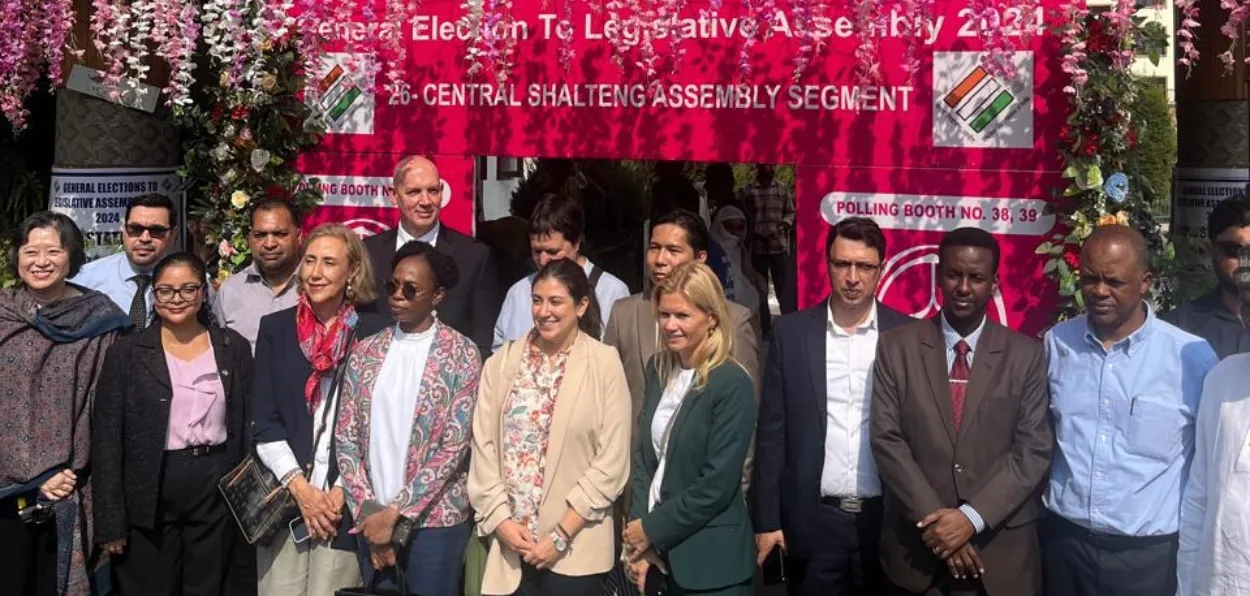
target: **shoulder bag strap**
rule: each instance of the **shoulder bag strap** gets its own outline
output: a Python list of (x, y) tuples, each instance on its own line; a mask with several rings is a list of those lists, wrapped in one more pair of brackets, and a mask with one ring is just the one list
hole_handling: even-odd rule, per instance
[[(317, 429), (314, 434), (313, 451), (309, 461), (305, 466), (304, 475), (310, 480), (316, 456), (317, 447), (323, 434), (331, 424), (329, 420), (332, 412), (337, 420), (338, 406), (341, 402), (341, 395), (335, 395), (339, 392), (346, 371), (352, 348), (355, 342), (355, 336), (354, 331), (348, 338), (344, 353), (342, 358), (336, 367), (328, 393), (325, 399), (333, 401), (334, 407), (327, 406), (323, 412)], [(327, 475), (327, 483), (332, 484), (335, 479)], [(331, 447), (331, 457), (333, 457), (333, 441)]]
[(592, 265), (592, 269), (588, 277), (589, 284), (592, 288), (596, 288), (599, 280), (602, 276), (604, 271), (596, 265)]

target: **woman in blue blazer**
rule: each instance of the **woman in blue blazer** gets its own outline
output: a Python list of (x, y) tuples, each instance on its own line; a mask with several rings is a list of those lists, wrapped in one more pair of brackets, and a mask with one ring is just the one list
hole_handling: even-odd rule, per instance
[(731, 321), (722, 288), (714, 273), (704, 264), (691, 263), (678, 267), (653, 290), (652, 302), (665, 348), (648, 363), (644, 402), (633, 465), (631, 520), (624, 530), (624, 544), (635, 583), (664, 583), (668, 595), (750, 596), (755, 562), (753, 534), (740, 480), (754, 429), (756, 413), (752, 379), (732, 357), (734, 333), (722, 324)]

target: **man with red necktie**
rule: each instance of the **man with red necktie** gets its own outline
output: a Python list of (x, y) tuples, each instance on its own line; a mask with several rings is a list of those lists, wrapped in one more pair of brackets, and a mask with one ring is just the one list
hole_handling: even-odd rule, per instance
[(961, 228), (946, 234), (940, 244), (936, 280), (943, 297), (943, 309), (935, 319), (911, 322), (881, 335), (874, 372), (870, 429), (872, 450), (883, 482), (884, 510), (880, 550), (884, 575), (892, 582), (887, 594), (1030, 596), (1042, 594), (1042, 581), (1037, 521), (1041, 507), (1038, 489), (1048, 467), (1054, 439), (1048, 418), (1049, 397), (1044, 353), (1040, 343), (987, 319), (986, 307), (996, 290), (1000, 250), (994, 237), (979, 228)]

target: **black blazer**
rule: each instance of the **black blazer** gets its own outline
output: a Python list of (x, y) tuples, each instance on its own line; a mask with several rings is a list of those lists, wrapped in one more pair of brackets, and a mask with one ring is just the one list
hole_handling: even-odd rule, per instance
[[(286, 440), (301, 468), (311, 462), (316, 421), (309, 413), (304, 396), (304, 387), (313, 369), (299, 347), (296, 324), (296, 306), (261, 317), (255, 353), (256, 371), (253, 376), (251, 393), (252, 437), (256, 444)], [(390, 323), (374, 313), (358, 312), (359, 318), (355, 335), (357, 341), (383, 329)], [(338, 534), (332, 544), (336, 549), (355, 550), (354, 537), (347, 534), (353, 524), (345, 507)], [(337, 459), (331, 455), (327, 479), (331, 485), (338, 476)], [(334, 450), (333, 442), (335, 417), (330, 415), (326, 432), (331, 439), (331, 454)]]
[[(496, 266), (488, 245), (441, 224), (436, 243), (436, 249), (452, 257), (458, 266), (459, 280), (456, 286), (448, 290), (446, 297), (438, 309), (439, 320), (468, 337), (476, 344), (483, 359), (490, 354), (494, 326), (500, 310), (502, 299)], [(392, 278), (392, 260), (395, 254), (398, 232), (397, 228), (372, 236), (364, 241), (374, 268), (378, 299), (371, 310), (391, 322), (384, 284)]]
[[(817, 542), (818, 525), (814, 524), (820, 499), (820, 485), (824, 462), (824, 447), (827, 430), (826, 339), (828, 314), (828, 299), (806, 309), (780, 317), (775, 321), (764, 375), (756, 437), (753, 517), (756, 533), (784, 530), (789, 554), (799, 557), (809, 557)], [(914, 319), (877, 302), (877, 322), (879, 335)]]
[[(108, 351), (96, 391), (91, 442), (94, 536), (96, 543), (126, 538), (130, 527), (151, 528), (155, 526), (172, 393), (171, 382), (158, 324), (118, 340)], [(247, 430), (249, 394), (253, 369), (250, 342), (233, 330), (213, 327), (208, 331), (226, 398), (227, 435), (226, 448), (230, 466), (236, 465), (250, 448), (250, 434)]]

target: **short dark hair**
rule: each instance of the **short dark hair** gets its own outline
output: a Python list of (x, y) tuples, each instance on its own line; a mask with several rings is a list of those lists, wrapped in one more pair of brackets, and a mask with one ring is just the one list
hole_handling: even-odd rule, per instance
[(425, 242), (413, 240), (406, 243), (397, 250), (391, 262), (391, 268), (393, 272), (400, 262), (410, 257), (422, 257), (429, 265), (435, 277), (435, 283), (446, 291), (457, 285), (459, 278), (458, 266), (452, 257), (436, 250), (433, 246)]
[(837, 238), (861, 242), (878, 252), (880, 260), (884, 261), (886, 257), (886, 239), (881, 229), (875, 221), (866, 217), (850, 217), (841, 220), (830, 228), (827, 234), (825, 244), (825, 255), (827, 259)]
[(707, 252), (709, 244), (709, 236), (707, 227), (702, 218), (689, 210), (677, 208), (670, 211), (654, 219), (651, 224), (652, 234), (659, 225), (674, 225), (683, 229), (686, 235), (687, 241), (694, 253)]
[(1250, 199), (1244, 194), (1239, 194), (1227, 198), (1219, 202), (1208, 215), (1208, 238), (1213, 240), (1227, 229), (1231, 228), (1250, 227)]
[(20, 248), (28, 242), (31, 232), (37, 229), (51, 228), (57, 233), (62, 249), (69, 253), (69, 269), (67, 277), (75, 277), (86, 261), (84, 236), (74, 221), (64, 214), (50, 211), (40, 211), (26, 218), (19, 226), (11, 238), (7, 254), (9, 274), (19, 278), (18, 259)]
[(272, 197), (267, 197), (259, 200), (253, 204), (251, 218), (252, 223), (256, 215), (261, 212), (268, 211), (282, 210), (287, 212), (292, 222), (297, 230), (302, 226), (302, 218), (296, 211), (293, 205), (284, 200)]
[(596, 295), (582, 267), (569, 259), (560, 259), (551, 261), (545, 266), (539, 270), (534, 279), (533, 284), (548, 278), (555, 279), (563, 285), (575, 302), (579, 302), (584, 298), (589, 300), (589, 305), (585, 314), (579, 320), (579, 327), (583, 332), (596, 338), (600, 337), (602, 328), (602, 322)]
[(149, 193), (133, 198), (126, 208), (124, 213), (123, 224), (128, 222), (130, 214), (135, 207), (157, 208), (166, 209), (169, 215), (170, 227), (178, 227), (177, 214), (178, 216), (177, 208), (172, 199), (165, 195), (156, 193)]
[(1001, 252), (997, 241), (992, 234), (979, 228), (961, 227), (946, 233), (939, 244), (939, 264), (945, 257), (946, 251), (951, 248), (964, 247), (982, 248), (988, 250), (992, 253), (992, 272), (997, 273)]
[(559, 232), (565, 240), (575, 245), (580, 244), (584, 232), (585, 220), (583, 208), (577, 200), (565, 196), (553, 194), (545, 194), (534, 207), (529, 220), (529, 236), (544, 236)]
[[(209, 300), (208, 292), (209, 284), (206, 264), (199, 256), (189, 251), (180, 251), (168, 255), (162, 258), (153, 269), (152, 276), (153, 287), (164, 271), (173, 266), (185, 266), (190, 268), (195, 276), (203, 285), (204, 299), (196, 315), (197, 320), (206, 328), (214, 327), (216, 323)], [(153, 322), (158, 318), (153, 307), (151, 316)]]

